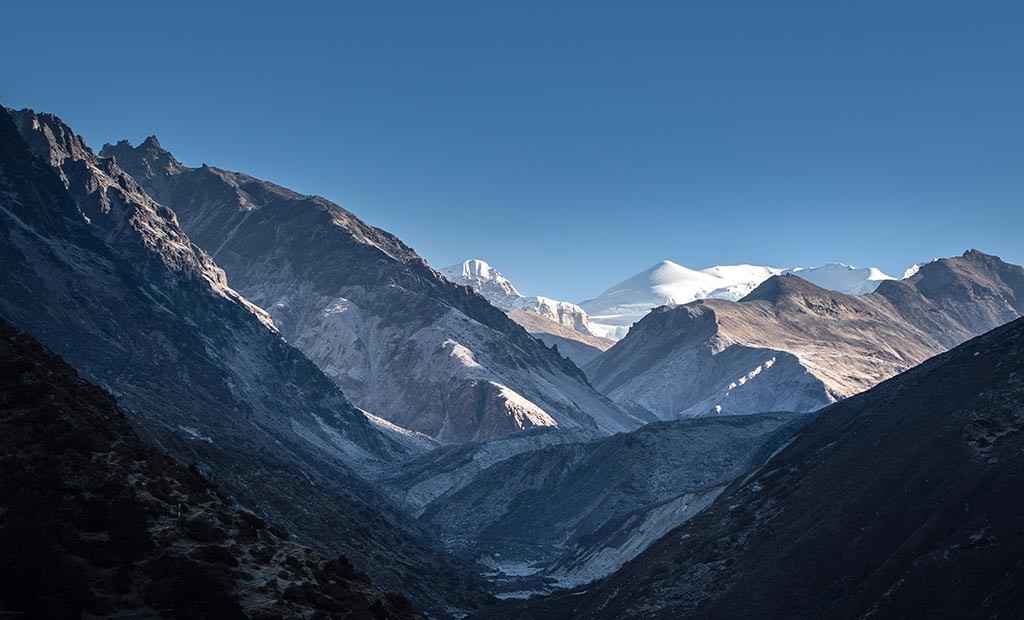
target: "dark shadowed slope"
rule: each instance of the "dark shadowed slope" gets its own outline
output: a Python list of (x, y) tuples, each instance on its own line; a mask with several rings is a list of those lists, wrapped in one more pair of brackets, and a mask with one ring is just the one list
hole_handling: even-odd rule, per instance
[(881, 282), (874, 294), (851, 296), (823, 289), (794, 275), (773, 276), (740, 301), (704, 300), (682, 305), (657, 308), (633, 327), (625, 338), (585, 367), (594, 385), (628, 409), (668, 419), (716, 414), (742, 414), (766, 411), (810, 411), (862, 391), (957, 344), (1021, 316), (1024, 311), (1024, 269), (973, 250), (957, 257), (933, 261), (906, 280)]
[(53, 349), (89, 379), (113, 393), (144, 440), (158, 444), (181, 462), (195, 462), (243, 505), (329, 554), (344, 553), (386, 589), (401, 589), (422, 609), (444, 609), (453, 604), (470, 606), (479, 599), (443, 555), (431, 549), (430, 537), (356, 474), (406, 455), (410, 448), (373, 427), (318, 368), (279, 336), (264, 313), (227, 286), (222, 270), (180, 230), (174, 214), (154, 201), (111, 160), (99, 158), (56, 116), (23, 111), (0, 116), (0, 315)]
[(0, 616), (58, 619), (88, 617), (205, 617), (218, 618), (323, 617), (361, 619), (418, 618), (406, 600), (382, 594), (344, 558), (329, 560), (293, 541), (255, 516), (234, 507), (194, 470), (177, 466), (169, 457), (139, 441), (109, 394), (84, 381), (57, 356), (0, 319)]
[(320, 197), (306, 196), (246, 175), (210, 167), (185, 168), (152, 137), (136, 148), (125, 142), (103, 148), (102, 155), (114, 157), (156, 199), (176, 212), (185, 231), (225, 269), (235, 289), (269, 312), (284, 335), (332, 378), (359, 407), (408, 428), (451, 442), (494, 437), (537, 426), (588, 429), (598, 436), (636, 428), (640, 424), (590, 387), (579, 368), (533, 338), (507, 316), (470, 289), (449, 283), (395, 236), (368, 225), (348, 211)]
[(937, 618), (1021, 618), (1024, 614), (1024, 323), (1023, 318), (970, 341), (860, 395), (830, 407), (754, 475), (719, 498), (713, 506), (664, 538), (612, 576), (589, 588), (480, 617), (503, 618), (756, 618), (771, 619)]

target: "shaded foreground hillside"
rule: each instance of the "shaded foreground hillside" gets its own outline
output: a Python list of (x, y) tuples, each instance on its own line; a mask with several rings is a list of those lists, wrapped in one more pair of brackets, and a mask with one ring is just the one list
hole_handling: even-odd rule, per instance
[(79, 378), (73, 369), (29, 337), (0, 320), (0, 612), (25, 612), (33, 618), (79, 618), (82, 613), (103, 617), (148, 617), (275, 618), (320, 617), (345, 618), (418, 618), (406, 600), (380, 592), (343, 557), (331, 561), (294, 542), (250, 513), (237, 509), (193, 469), (177, 466), (169, 457), (139, 441), (110, 395)]
[(494, 610), (474, 617), (501, 618), (750, 618), (779, 619), (930, 618), (1024, 618), (1024, 318), (968, 342), (858, 396), (830, 407), (754, 475), (723, 494), (709, 509), (656, 542), (650, 549), (603, 581), (575, 591)]

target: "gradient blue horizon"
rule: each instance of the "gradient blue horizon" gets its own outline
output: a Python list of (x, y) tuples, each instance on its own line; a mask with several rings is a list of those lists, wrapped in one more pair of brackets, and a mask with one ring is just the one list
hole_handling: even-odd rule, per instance
[(525, 293), (579, 301), (665, 258), (693, 268), (739, 263), (803, 266), (832, 262), (876, 266), (897, 277), (912, 263), (975, 248), (1024, 264), (1024, 3), (868, 2), (575, 3), (387, 2), (323, 6), (306, 3), (18, 3), (5, 7), (0, 43), (6, 61), (0, 103), (56, 113), (86, 138), (94, 149), (126, 137), (136, 144), (152, 133), (186, 165), (208, 164), (241, 171), (338, 202), (372, 224), (395, 233), (437, 267), (481, 257), (506, 274)]

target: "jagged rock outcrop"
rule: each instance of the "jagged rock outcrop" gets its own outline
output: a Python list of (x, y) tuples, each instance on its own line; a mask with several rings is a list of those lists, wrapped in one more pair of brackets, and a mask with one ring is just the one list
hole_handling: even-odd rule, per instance
[(573, 618), (734, 619), (756, 617), (768, 620), (888, 618), (1011, 619), (1024, 615), (1024, 467), (1024, 318), (970, 341), (864, 393), (829, 407), (758, 471), (726, 491), (710, 508), (659, 540), (643, 554), (603, 581), (545, 599), (505, 606), (473, 617), (556, 620)]
[(126, 142), (105, 146), (101, 154), (113, 158), (159, 201), (174, 210), (187, 234), (225, 269), (234, 288), (269, 312), (280, 331), (340, 386), (356, 405), (399, 425), (450, 442), (489, 438), (539, 426), (587, 429), (597, 436), (635, 428), (640, 424), (590, 387), (578, 367), (531, 337), (500, 310), (469, 289), (448, 282), (399, 239), (365, 223), (346, 210), (322, 198), (304, 195), (246, 175), (206, 166), (191, 169), (180, 164), (153, 139), (134, 148)]
[(420, 618), (404, 598), (383, 594), (344, 557), (329, 559), (289, 539), (287, 535), (252, 514), (236, 508), (195, 470), (176, 465), (169, 457), (138, 439), (111, 395), (84, 381), (56, 355), (0, 319), (0, 616), (51, 618), (106, 617), (203, 617), (232, 618), (308, 617), (378, 619)]
[(223, 271), (179, 228), (175, 214), (152, 200), (113, 160), (97, 157), (59, 118), (26, 110), (0, 115), (0, 315), (53, 349), (90, 380), (112, 392), (143, 439), (160, 447), (182, 462), (193, 462), (244, 506), (328, 554), (344, 553), (385, 588), (401, 589), (423, 609), (446, 611), (451, 607), (469, 608), (484, 598), (468, 577), (433, 546), (431, 537), (357, 474), (414, 454), (415, 448), (370, 423), (317, 367), (281, 338), (265, 313), (227, 286)]
[(664, 306), (651, 312), (620, 342), (585, 367), (594, 385), (628, 409), (669, 419), (718, 414), (742, 414), (773, 410), (810, 411), (860, 392), (970, 338), (1019, 317), (1024, 311), (1024, 269), (975, 250), (961, 256), (929, 262), (907, 279), (882, 281), (875, 292), (854, 297), (826, 290), (794, 275), (772, 276), (740, 301), (707, 299), (680, 306)]

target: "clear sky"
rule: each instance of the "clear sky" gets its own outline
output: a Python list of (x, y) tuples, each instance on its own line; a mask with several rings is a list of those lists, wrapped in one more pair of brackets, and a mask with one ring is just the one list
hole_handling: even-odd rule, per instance
[(895, 276), (914, 261), (959, 253), (972, 246), (1024, 264), (1024, 3), (1015, 1), (599, 2), (468, 2), (222, 3), (21, 2), (5, 4), (0, 21), (0, 103), (58, 113), (97, 149), (104, 142), (155, 135), (184, 162), (239, 170), (336, 201), (370, 222), (399, 235), (438, 268), (471, 257), (485, 258), (526, 292), (580, 301), (664, 258), (695, 268), (742, 262), (786, 267), (835, 261), (878, 266)]

